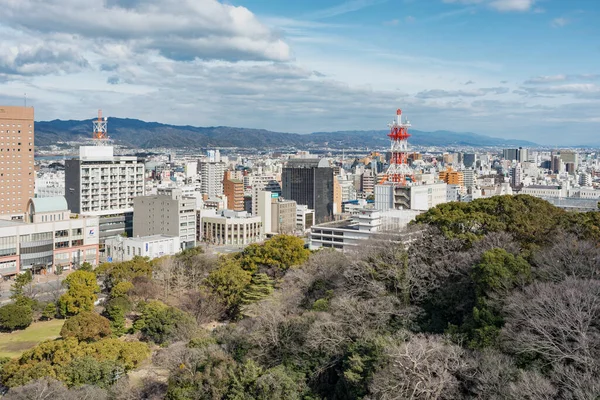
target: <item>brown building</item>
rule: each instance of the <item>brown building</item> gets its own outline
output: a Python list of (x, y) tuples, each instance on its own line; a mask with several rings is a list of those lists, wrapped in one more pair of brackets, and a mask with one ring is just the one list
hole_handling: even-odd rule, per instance
[(284, 200), (280, 198), (273, 198), (271, 206), (271, 231), (283, 234), (292, 234), (296, 229), (296, 213), (297, 203), (292, 200)]
[(459, 185), (464, 188), (464, 178), (462, 173), (457, 171), (452, 170), (452, 168), (449, 168), (445, 171), (441, 171), (439, 174), (439, 179), (444, 182), (451, 185)]
[(29, 199), (34, 197), (35, 172), (34, 167), (34, 109), (30, 107), (0, 106), (0, 215), (7, 216), (19, 216), (25, 213), (27, 205)]
[(231, 171), (226, 171), (224, 175), (223, 186), (224, 194), (227, 198), (227, 209), (238, 211), (244, 211), (244, 186), (242, 181), (237, 179), (231, 179)]

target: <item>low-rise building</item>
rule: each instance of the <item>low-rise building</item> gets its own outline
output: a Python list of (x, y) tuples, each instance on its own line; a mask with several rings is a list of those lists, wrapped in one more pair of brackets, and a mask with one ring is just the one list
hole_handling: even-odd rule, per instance
[(29, 270), (35, 273), (48, 273), (55, 272), (60, 268), (66, 270), (76, 268), (85, 262), (94, 265), (98, 265), (99, 249), (99, 217), (72, 216), (68, 208), (65, 197), (35, 198), (29, 200), (25, 219), (21, 221), (0, 220), (0, 274), (5, 277)]
[(262, 241), (263, 237), (261, 218), (258, 216), (250, 216), (247, 212), (243, 211), (238, 212), (230, 210), (225, 210), (218, 212), (215, 210), (202, 210), (198, 215), (201, 229), (200, 236), (201, 240), (206, 243), (218, 245), (246, 245)]
[(112, 262), (117, 262), (128, 261), (137, 256), (144, 257), (151, 259), (158, 258), (163, 256), (174, 255), (180, 251), (180, 237), (176, 236), (156, 235), (129, 238), (118, 236), (106, 239), (106, 249), (107, 261)]
[(314, 210), (309, 209), (307, 205), (298, 205), (297, 203), (296, 210), (296, 223), (297, 229), (301, 232), (305, 232), (313, 226), (314, 222)]

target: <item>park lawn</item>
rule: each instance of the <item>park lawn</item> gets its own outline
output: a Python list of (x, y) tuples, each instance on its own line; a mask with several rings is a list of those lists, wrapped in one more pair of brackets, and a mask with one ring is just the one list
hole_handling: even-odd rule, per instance
[(54, 339), (58, 337), (65, 320), (59, 319), (32, 323), (26, 330), (15, 331), (11, 333), (0, 333), (0, 357), (17, 357), (27, 350), (33, 347), (42, 341)]

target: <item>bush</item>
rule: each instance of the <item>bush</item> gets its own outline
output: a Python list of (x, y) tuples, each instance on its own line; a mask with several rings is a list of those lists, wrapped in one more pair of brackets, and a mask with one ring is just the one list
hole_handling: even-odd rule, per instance
[(42, 317), (48, 320), (55, 318), (57, 313), (57, 307), (55, 303), (49, 302), (51, 303), (46, 304), (42, 313)]
[(134, 322), (134, 328), (141, 331), (144, 336), (158, 344), (164, 344), (177, 339), (182, 339), (192, 334), (196, 323), (190, 315), (178, 309), (166, 305), (159, 301), (154, 301), (144, 305), (141, 316)]
[(76, 338), (80, 341), (97, 341), (104, 337), (110, 336), (112, 333), (110, 326), (109, 320), (94, 312), (83, 312), (68, 319), (63, 326), (60, 333), (63, 338), (68, 338), (72, 337)]
[(9, 304), (4, 306), (0, 307), (0, 325), (3, 330), (12, 331), (16, 329), (23, 329), (28, 327), (33, 322), (33, 313), (31, 307), (23, 305)]

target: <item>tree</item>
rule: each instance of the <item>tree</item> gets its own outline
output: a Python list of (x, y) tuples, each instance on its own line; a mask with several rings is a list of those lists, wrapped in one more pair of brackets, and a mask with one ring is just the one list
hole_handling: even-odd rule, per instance
[(94, 312), (84, 311), (66, 320), (60, 332), (61, 337), (65, 338), (74, 337), (81, 341), (85, 341), (89, 342), (99, 340), (112, 334), (110, 326), (109, 320)]
[(49, 320), (55, 318), (57, 313), (57, 307), (55, 303), (51, 302), (45, 306), (45, 307), (41, 316), (47, 320)]
[(85, 356), (74, 360), (69, 365), (66, 372), (66, 382), (68, 386), (80, 386), (85, 384), (92, 385), (105, 389), (111, 386), (120, 376), (124, 374), (124, 368), (118, 362), (105, 360), (99, 360), (91, 356)]
[(253, 244), (245, 248), (239, 257), (243, 268), (248, 271), (254, 272), (261, 266), (267, 267), (272, 271), (274, 275), (280, 275), (286, 272), (290, 268), (304, 263), (308, 258), (310, 254), (309, 250), (305, 249), (303, 240), (297, 237), (288, 235), (277, 235), (264, 243), (263, 245)]
[(11, 286), (11, 299), (15, 300), (21, 297), (27, 297), (31, 298), (35, 295), (33, 283), (33, 278), (30, 270), (27, 270), (23, 273), (16, 275), (14, 282)]
[(221, 257), (218, 268), (212, 271), (206, 279), (205, 284), (207, 287), (219, 296), (227, 307), (231, 316), (237, 316), (242, 300), (243, 293), (251, 282), (252, 276), (250, 272), (243, 269), (237, 261), (230, 257)]
[(123, 262), (113, 263), (102, 263), (96, 270), (97, 275), (104, 279), (104, 283), (109, 292), (117, 284), (122, 281), (126, 281), (133, 282), (134, 278), (141, 277), (152, 278), (153, 267), (154, 263), (147, 258), (136, 256), (132, 260)]
[(85, 262), (81, 264), (81, 266), (77, 269), (81, 270), (86, 271), (93, 271), (93, 266), (92, 264), (88, 262)]
[(122, 297), (126, 297), (128, 295), (129, 291), (133, 289), (134, 287), (133, 283), (132, 283), (128, 281), (124, 281), (117, 283), (112, 289), (109, 296), (112, 298)]
[(28, 327), (32, 323), (33, 317), (33, 313), (31, 307), (24, 305), (19, 305), (13, 303), (0, 307), (0, 327), (4, 330), (12, 331), (16, 329), (23, 329)]
[(273, 282), (266, 274), (262, 273), (258, 273), (253, 276), (250, 283), (242, 294), (242, 298), (241, 300), (242, 304), (248, 304), (259, 301), (269, 296), (273, 291)]
[(79, 270), (72, 273), (63, 281), (67, 288), (67, 292), (60, 297), (59, 302), (59, 308), (61, 315), (65, 316), (74, 315), (83, 311), (92, 311), (100, 289), (97, 283), (95, 273), (93, 272)]
[(419, 399), (454, 399), (460, 397), (460, 383), (457, 376), (466, 366), (463, 350), (458, 346), (446, 344), (441, 338), (422, 335), (417, 335), (404, 342), (398, 343), (391, 343), (384, 349), (385, 355), (385, 363), (374, 375), (369, 389), (375, 398), (388, 399), (414, 398)]
[(134, 323), (134, 328), (141, 331), (144, 336), (158, 344), (164, 344), (174, 340), (188, 339), (192, 335), (196, 325), (190, 315), (178, 309), (169, 306), (159, 301), (153, 301), (143, 305), (141, 315)]
[(125, 315), (131, 311), (132, 307), (131, 303), (127, 297), (116, 297), (111, 299), (107, 302), (105, 306), (105, 310), (104, 314), (110, 321), (110, 327), (112, 331), (116, 336), (120, 336), (125, 334)]
[(148, 358), (150, 351), (146, 343), (136, 342), (125, 342), (117, 339), (107, 338), (94, 342), (80, 342), (75, 338), (43, 342), (31, 349), (26, 351), (18, 358), (14, 358), (4, 365), (0, 373), (2, 384), (11, 388), (23, 385), (33, 380), (46, 377), (55, 377), (67, 383), (71, 383), (68, 372), (75, 360), (89, 356), (99, 361), (113, 362), (120, 366), (122, 372), (126, 372), (139, 366), (141, 362)]

